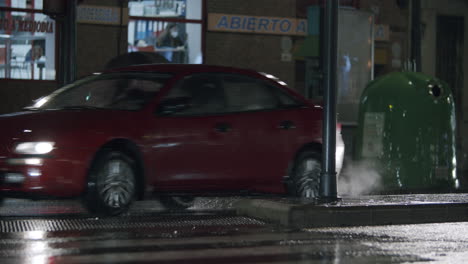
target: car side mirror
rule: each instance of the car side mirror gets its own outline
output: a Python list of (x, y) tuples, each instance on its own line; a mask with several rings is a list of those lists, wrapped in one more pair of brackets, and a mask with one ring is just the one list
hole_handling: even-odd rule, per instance
[(161, 115), (169, 115), (183, 111), (188, 109), (192, 106), (190, 102), (191, 102), (191, 98), (189, 97), (174, 97), (176, 98), (171, 98), (163, 99), (159, 104), (156, 111), (156, 114)]

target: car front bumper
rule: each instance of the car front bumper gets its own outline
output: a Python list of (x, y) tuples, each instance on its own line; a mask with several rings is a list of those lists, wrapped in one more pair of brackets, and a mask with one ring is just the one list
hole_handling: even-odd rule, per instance
[(22, 195), (29, 196), (73, 197), (81, 194), (85, 188), (87, 169), (87, 164), (86, 159), (76, 157), (68, 157), (34, 156), (24, 157), (20, 157), (8, 158), (4, 157), (0, 158), (0, 191), (3, 197)]

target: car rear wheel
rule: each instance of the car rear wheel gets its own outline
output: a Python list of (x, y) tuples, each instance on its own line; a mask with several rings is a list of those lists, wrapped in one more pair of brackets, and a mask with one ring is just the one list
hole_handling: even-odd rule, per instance
[(101, 215), (117, 215), (125, 212), (133, 201), (136, 193), (136, 177), (134, 161), (122, 152), (114, 151), (105, 151), (98, 156), (91, 168), (88, 181), (88, 189), (85, 198), (85, 203), (88, 209), (93, 213)]
[(297, 158), (294, 165), (291, 177), (291, 181), (288, 187), (290, 194), (297, 197), (311, 198), (315, 198), (319, 196), (320, 181), (320, 177), (322, 168), (321, 161), (321, 155), (314, 151), (303, 151)]
[(164, 196), (160, 198), (160, 201), (165, 208), (170, 209), (183, 210), (193, 206), (195, 203), (195, 198), (191, 196)]

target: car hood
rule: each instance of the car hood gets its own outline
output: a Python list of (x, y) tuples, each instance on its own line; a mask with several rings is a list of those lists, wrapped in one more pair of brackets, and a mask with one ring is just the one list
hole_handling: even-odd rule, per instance
[(96, 111), (76, 110), (46, 110), (44, 111), (29, 111), (0, 115), (0, 145), (4, 146), (13, 141), (55, 141), (60, 140), (68, 142), (73, 141), (80, 140), (88, 134), (109, 134), (113, 131), (125, 131), (125, 129), (120, 129), (119, 126), (130, 126), (125, 120), (134, 120), (134, 118), (126, 117), (131, 114), (126, 111), (100, 110)]

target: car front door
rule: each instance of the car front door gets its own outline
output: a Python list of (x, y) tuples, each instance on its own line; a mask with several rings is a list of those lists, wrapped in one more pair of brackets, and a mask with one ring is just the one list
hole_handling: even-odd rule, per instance
[(238, 165), (240, 171), (239, 176), (239, 180), (245, 182), (251, 191), (268, 192), (276, 192), (280, 193), (284, 191), (283, 179), (287, 174), (288, 166), (291, 160), (290, 154), (291, 149), (287, 144), (288, 135), (292, 135), (294, 130), (298, 124), (293, 123), (297, 119), (292, 119), (284, 114), (285, 111), (280, 97), (276, 94), (274, 89), (279, 88), (269, 86), (266, 82), (257, 78), (234, 74), (227, 74), (223, 76), (223, 85), (226, 96), (227, 110), (231, 113), (235, 113), (238, 123), (238, 127), (240, 134), (239, 150), (242, 160)]
[(226, 114), (224, 93), (216, 74), (197, 74), (186, 77), (176, 84), (162, 100), (162, 105), (166, 101), (180, 98), (190, 103), (188, 107), (182, 110), (178, 110), (173, 113), (157, 114), (154, 120), (152, 131), (150, 138), (151, 143), (152, 161), (155, 167), (155, 177), (151, 182), (156, 189), (174, 191), (190, 191), (233, 190), (241, 188), (235, 178), (236, 171), (234, 166), (238, 157), (238, 139), (240, 135), (231, 114)]

